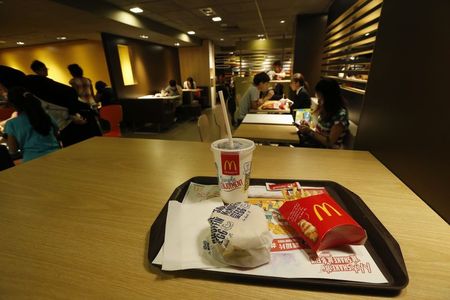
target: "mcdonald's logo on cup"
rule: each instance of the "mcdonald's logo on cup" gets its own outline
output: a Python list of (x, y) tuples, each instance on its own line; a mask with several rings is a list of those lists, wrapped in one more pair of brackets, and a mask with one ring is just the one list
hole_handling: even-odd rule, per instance
[(222, 174), (225, 175), (240, 175), (239, 154), (240, 153), (221, 153)]
[(319, 220), (319, 221), (323, 221), (323, 217), (322, 216), (317, 210), (319, 208), (329, 217), (331, 217), (332, 214), (330, 213), (329, 209), (332, 209), (338, 216), (342, 216), (342, 214), (337, 210), (333, 206), (326, 202), (323, 202), (321, 205), (317, 204), (316, 203), (313, 207), (315, 214)]

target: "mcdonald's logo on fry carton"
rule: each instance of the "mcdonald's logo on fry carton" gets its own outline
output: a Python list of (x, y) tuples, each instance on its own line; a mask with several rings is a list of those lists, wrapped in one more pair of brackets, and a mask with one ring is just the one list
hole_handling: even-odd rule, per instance
[(222, 174), (225, 175), (239, 175), (240, 173), (239, 157), (239, 153), (223, 153), (221, 154)]
[(315, 251), (346, 245), (353, 245), (364, 244), (367, 238), (365, 231), (328, 193), (322, 194), (286, 202), (279, 208), (281, 214), (295, 230), (302, 239)]
[(342, 216), (342, 214), (333, 207), (333, 206), (326, 202), (323, 202), (321, 205), (317, 204), (316, 203), (313, 207), (315, 214), (317, 217), (319, 221), (323, 221), (323, 218), (321, 214), (319, 214), (318, 209), (319, 209), (329, 217), (331, 217), (332, 214), (330, 213), (329, 209), (333, 211), (338, 216)]

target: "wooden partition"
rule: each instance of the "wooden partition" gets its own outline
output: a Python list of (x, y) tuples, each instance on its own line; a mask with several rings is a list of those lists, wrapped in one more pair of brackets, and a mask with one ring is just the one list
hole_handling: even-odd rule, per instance
[(316, 15), (298, 15), (296, 18), (295, 32), (294, 47), (294, 55), (292, 71), (294, 73), (301, 72), (309, 84), (311, 89), (314, 90), (314, 87), (320, 78), (321, 53), (326, 30), (327, 16), (320, 14)]
[(197, 85), (202, 86), (208, 86), (210, 82), (209, 81), (209, 51), (208, 42), (204, 40), (202, 46), (196, 47), (183, 47), (178, 49), (180, 63), (180, 67), (181, 81), (185, 81), (188, 77), (192, 77), (196, 81)]
[[(328, 23), (322, 55), (321, 72), (322, 77), (331, 78), (337, 80), (340, 84), (344, 95), (349, 103), (348, 107), (351, 121), (358, 125), (371, 66), (371, 62), (375, 46), (379, 20), (382, 10), (382, 6), (383, 0), (358, 0), (356, 1), (335, 2), (330, 9), (330, 13), (334, 15), (333, 20)], [(335, 16), (336, 10), (341, 12), (339, 16)], [(342, 11), (344, 7), (346, 10)]]
[[(450, 1), (431, 0), (426, 3), (406, 0), (385, 0), (379, 25), (375, 50), (356, 141), (356, 148), (370, 150), (373, 154), (448, 222), (450, 221), (449, 189), (450, 175), (450, 126), (448, 121), (450, 109), (448, 65), (450, 67), (450, 19), (448, 15), (450, 8)], [(396, 199), (392, 198), (392, 209), (396, 209)], [(410, 222), (414, 227), (414, 220), (404, 220)], [(422, 213), (417, 211), (417, 219)]]

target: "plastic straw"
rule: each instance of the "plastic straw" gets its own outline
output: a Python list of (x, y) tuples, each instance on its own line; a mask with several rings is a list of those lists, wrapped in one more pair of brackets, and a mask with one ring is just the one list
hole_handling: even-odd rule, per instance
[(231, 150), (232, 149), (234, 149), (234, 145), (232, 137), (230, 125), (228, 117), (227, 109), (225, 103), (225, 101), (223, 95), (223, 91), (220, 91), (218, 92), (222, 108), (224, 120), (225, 120), (226, 129), (229, 140)]

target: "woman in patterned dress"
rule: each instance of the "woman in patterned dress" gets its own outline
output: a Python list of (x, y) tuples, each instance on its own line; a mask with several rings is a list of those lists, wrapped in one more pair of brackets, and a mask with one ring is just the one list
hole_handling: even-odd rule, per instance
[(314, 112), (317, 116), (317, 124), (314, 129), (308, 122), (303, 122), (297, 126), (299, 130), (300, 146), (307, 147), (329, 148), (338, 149), (342, 149), (344, 138), (348, 131), (349, 124), (347, 107), (345, 105), (345, 101), (341, 94), (341, 91), (338, 82), (332, 79), (321, 79), (317, 84), (315, 88), (317, 99), (318, 97), (318, 109)]

